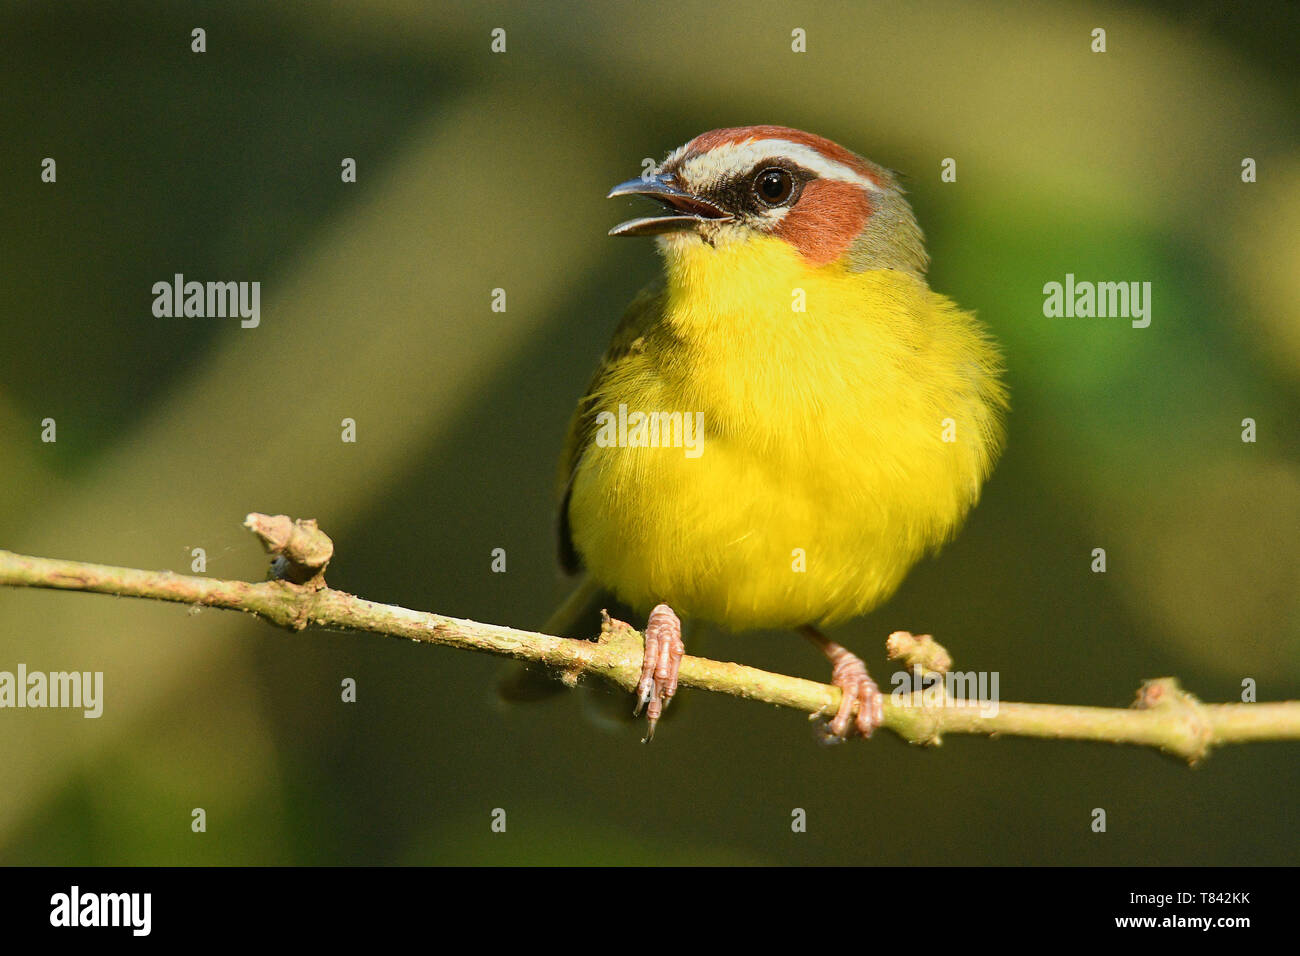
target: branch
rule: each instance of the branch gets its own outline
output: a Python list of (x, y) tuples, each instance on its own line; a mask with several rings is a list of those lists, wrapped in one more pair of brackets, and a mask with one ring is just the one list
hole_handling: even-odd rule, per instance
[[(642, 636), (627, 624), (607, 618), (597, 641), (581, 641), (376, 603), (327, 587), (322, 576), (333, 546), (313, 522), (253, 514), (245, 522), (276, 558), (272, 572), (290, 579), (252, 583), (28, 556), (0, 550), (0, 584), (109, 594), (244, 611), (296, 632), (312, 625), (374, 633), (545, 664), (569, 685), (591, 674), (632, 692), (640, 675)], [(999, 702), (993, 713), (986, 704), (947, 699), (940, 684), (886, 699), (883, 725), (914, 744), (939, 744), (943, 734), (963, 733), (1098, 741), (1151, 746), (1196, 764), (1216, 745), (1257, 740), (1300, 740), (1300, 702), (1204, 704), (1168, 678), (1144, 682), (1132, 709)], [(685, 656), (680, 667), (679, 684), (803, 711), (815, 717), (832, 715), (839, 705), (839, 688), (732, 663)], [(900, 632), (890, 637), (890, 656), (901, 657), (920, 672), (937, 673), (948, 667), (947, 653), (930, 639)]]

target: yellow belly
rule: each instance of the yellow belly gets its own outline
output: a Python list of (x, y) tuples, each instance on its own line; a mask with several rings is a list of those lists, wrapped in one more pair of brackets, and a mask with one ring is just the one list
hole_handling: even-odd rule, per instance
[[(596, 405), (614, 415), (623, 404), (628, 412), (698, 414), (703, 428), (697, 455), (684, 447), (626, 447), (612, 431), (586, 448), (574, 476), (569, 511), (574, 543), (593, 576), (639, 610), (666, 601), (681, 615), (710, 620), (735, 630), (833, 623), (867, 612), (892, 594), (915, 561), (950, 537), (976, 499), (1001, 443), (999, 415), (1006, 398), (997, 378), (998, 357), (974, 320), (914, 277), (890, 272), (847, 273), (835, 267), (809, 271), (780, 248), (735, 250), (687, 248), (669, 256), (669, 298), (664, 323), (671, 332), (624, 362), (603, 386)], [(790, 310), (795, 285), (805, 293), (806, 312)]]

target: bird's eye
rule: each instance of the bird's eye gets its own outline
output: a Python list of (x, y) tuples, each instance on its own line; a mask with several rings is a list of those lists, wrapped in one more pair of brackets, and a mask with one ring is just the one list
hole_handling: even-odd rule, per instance
[(764, 203), (771, 206), (780, 206), (789, 200), (794, 190), (794, 179), (790, 172), (785, 169), (775, 167), (762, 170), (754, 179), (754, 193)]

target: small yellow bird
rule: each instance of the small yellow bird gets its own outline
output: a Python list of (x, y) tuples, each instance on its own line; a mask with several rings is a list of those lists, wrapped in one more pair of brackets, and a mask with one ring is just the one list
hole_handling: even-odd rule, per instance
[(824, 138), (783, 126), (752, 126), (708, 131), (669, 154), (654, 171), (613, 188), (609, 197), (645, 196), (663, 205), (663, 214), (624, 222), (610, 231), (613, 236), (655, 236), (665, 267), (664, 279), (639, 295), (629, 307), (571, 422), (561, 466), (560, 552), (566, 570), (588, 569), (588, 587), (603, 587), (634, 608), (650, 610), (636, 709), (647, 706), (650, 733), (676, 691), (678, 663), (684, 653), (678, 612), (737, 630), (792, 627), (812, 639), (832, 662), (832, 681), (844, 692), (829, 735), (870, 734), (882, 721), (882, 698), (862, 661), (819, 630), (867, 612), (891, 596), (915, 561), (949, 540), (974, 503), (1001, 450), (1007, 397), (998, 350), (976, 318), (927, 286), (923, 235), (893, 173)]

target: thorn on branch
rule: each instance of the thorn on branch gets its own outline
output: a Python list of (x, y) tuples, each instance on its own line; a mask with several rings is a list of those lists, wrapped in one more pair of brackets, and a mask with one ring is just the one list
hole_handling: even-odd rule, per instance
[(638, 632), (630, 625), (609, 615), (607, 609), (601, 609), (601, 632), (597, 639), (598, 644), (606, 644), (615, 640), (625, 641), (630, 639), (639, 638)]
[(1204, 705), (1196, 696), (1183, 689), (1175, 678), (1159, 678), (1144, 681), (1138, 691), (1132, 707), (1139, 710), (1156, 710), (1181, 717), (1181, 739), (1173, 746), (1162, 748), (1186, 759), (1189, 764), (1194, 766), (1202, 761), (1209, 753), (1213, 741), (1214, 731), (1204, 712)]
[(249, 513), (243, 524), (260, 539), (267, 552), (273, 556), (269, 577), (276, 580), (284, 580), (318, 590), (326, 587), (324, 573), (333, 553), (333, 541), (318, 527), (316, 519), (292, 519), (285, 515), (270, 516), (259, 513)]
[(887, 638), (886, 648), (889, 659), (902, 659), (908, 669), (918, 668), (925, 674), (941, 675), (946, 673), (952, 668), (952, 659), (948, 651), (930, 635), (914, 635), (906, 631), (896, 631)]

